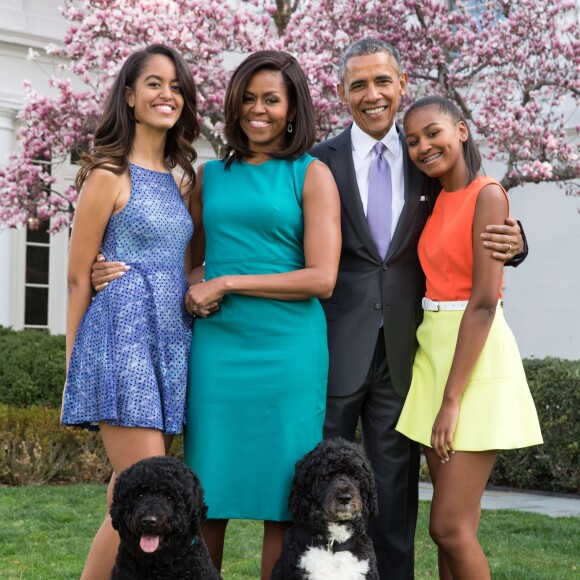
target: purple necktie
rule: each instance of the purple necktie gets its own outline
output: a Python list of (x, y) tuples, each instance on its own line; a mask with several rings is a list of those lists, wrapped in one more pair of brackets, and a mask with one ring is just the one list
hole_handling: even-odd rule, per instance
[(376, 154), (371, 164), (369, 178), (368, 202), (367, 207), (367, 222), (381, 260), (385, 258), (391, 239), (392, 201), (392, 191), (391, 172), (389, 164), (383, 153), (386, 148), (382, 142), (377, 142), (374, 147)]

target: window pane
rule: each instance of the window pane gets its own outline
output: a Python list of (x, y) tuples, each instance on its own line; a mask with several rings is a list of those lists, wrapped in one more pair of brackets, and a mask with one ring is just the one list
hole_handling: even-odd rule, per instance
[(42, 243), (50, 243), (49, 235), (47, 231), (49, 225), (47, 220), (40, 222), (38, 229), (33, 230), (29, 228), (27, 230), (27, 242)]
[(25, 325), (34, 325), (47, 326), (48, 320), (48, 288), (41, 288), (27, 287), (25, 291)]
[(49, 247), (27, 246), (26, 269), (26, 283), (39, 284), (48, 284), (49, 260)]

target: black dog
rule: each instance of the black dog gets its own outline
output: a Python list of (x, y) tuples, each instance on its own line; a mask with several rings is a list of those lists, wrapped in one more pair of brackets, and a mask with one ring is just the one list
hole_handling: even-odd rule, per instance
[(115, 565), (112, 572), (112, 580), (186, 580), (220, 580), (221, 576), (213, 566), (201, 534), (200, 524), (206, 519), (207, 509), (203, 499), (203, 491), (196, 475), (180, 461), (171, 457), (152, 457), (138, 462), (121, 473), (115, 485), (111, 509), (112, 525), (119, 533), (121, 541)]
[(271, 580), (378, 580), (375, 552), (366, 531), (368, 519), (376, 516), (378, 510), (375, 480), (371, 467), (358, 445), (338, 438), (324, 441), (297, 462), (289, 499), (289, 510), (294, 519), (294, 525), (286, 532), (281, 555), (272, 573)]

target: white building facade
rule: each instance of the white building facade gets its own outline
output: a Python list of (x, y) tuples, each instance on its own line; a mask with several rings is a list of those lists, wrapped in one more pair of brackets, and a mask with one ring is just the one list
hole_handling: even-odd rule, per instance
[[(580, 359), (580, 309), (577, 305), (580, 294), (580, 198), (566, 196), (562, 190), (551, 184), (524, 186), (510, 191), (511, 214), (523, 222), (530, 246), (530, 256), (518, 269), (506, 268), (504, 282), (505, 312), (524, 357), (558, 356), (563, 358)], [(42, 228), (35, 232), (21, 226), (18, 230), (0, 230), (0, 258), (4, 272), (0, 279), (0, 325), (15, 328), (47, 328), (53, 333), (64, 333), (66, 310), (66, 271), (68, 231), (49, 236)], [(17, 148), (18, 113), (22, 106), (24, 93), (22, 81), (27, 78), (40, 94), (51, 94), (48, 80), (53, 70), (53, 63), (42, 51), (47, 44), (61, 42), (68, 25), (57, 10), (63, 0), (0, 0), (0, 151), (0, 164), (6, 163), (8, 154)], [(75, 178), (76, 166), (66, 163), (56, 173), (58, 189), (62, 190)], [(197, 146), (200, 161), (213, 157), (213, 150), (203, 142)], [(503, 172), (501, 166), (488, 165), (486, 173), (500, 177)], [(40, 58), (32, 62), (26, 59), (30, 47), (39, 52)]]

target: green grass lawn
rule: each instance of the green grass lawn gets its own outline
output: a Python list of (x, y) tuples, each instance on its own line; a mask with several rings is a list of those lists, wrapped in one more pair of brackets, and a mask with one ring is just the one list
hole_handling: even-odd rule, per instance
[[(73, 486), (46, 486), (18, 488), (0, 487), (0, 578), (29, 580), (78, 579), (93, 534), (100, 523), (104, 511), (105, 487), (97, 485), (77, 485)], [(489, 559), (493, 579), (534, 580), (580, 580), (580, 518), (553, 518), (533, 514), (503, 511), (484, 511), (480, 529), (480, 540)], [(234, 521), (229, 525), (223, 573), (224, 580), (255, 580), (259, 578), (259, 555), (261, 536), (261, 526), (258, 522)], [(427, 534), (428, 502), (421, 502), (416, 543), (416, 578), (436, 578), (436, 550)]]

